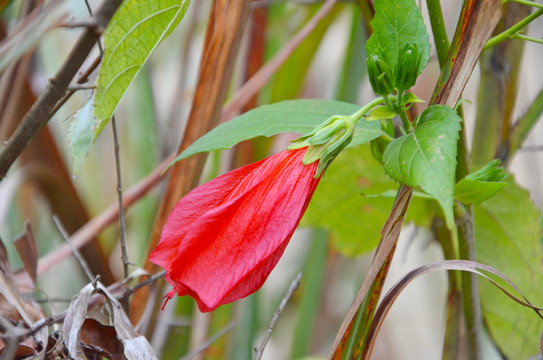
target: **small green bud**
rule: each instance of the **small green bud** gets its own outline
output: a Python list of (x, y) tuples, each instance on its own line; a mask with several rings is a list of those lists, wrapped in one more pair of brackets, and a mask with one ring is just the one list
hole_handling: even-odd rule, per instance
[(367, 57), (368, 76), (372, 87), (375, 93), (379, 95), (385, 96), (391, 93), (394, 89), (394, 83), (393, 74), (386, 60), (383, 55), (374, 54)]
[(402, 92), (409, 89), (415, 85), (418, 75), (421, 58), (420, 52), (415, 44), (405, 44), (402, 48), (399, 53), (398, 61), (395, 73), (395, 86), (398, 91)]

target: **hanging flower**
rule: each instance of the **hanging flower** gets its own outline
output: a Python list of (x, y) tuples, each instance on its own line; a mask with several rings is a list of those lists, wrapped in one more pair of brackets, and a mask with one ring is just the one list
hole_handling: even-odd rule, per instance
[(230, 172), (196, 188), (178, 202), (168, 219), (157, 247), (150, 255), (150, 260), (166, 269), (166, 279), (175, 288), (166, 296), (171, 299), (176, 291), (179, 296), (189, 295), (195, 299), (201, 311), (205, 312), (249, 295), (260, 288), (278, 261), (298, 224), (320, 179), (315, 177), (318, 161), (306, 166), (301, 163), (307, 148), (290, 151), (286, 150), (280, 153)]
[(247, 296), (259, 289), (279, 260), (305, 211), (324, 170), (332, 160), (351, 140), (354, 125), (350, 117), (336, 117), (331, 118), (309, 134), (298, 139), (289, 149), (260, 161), (230, 172), (194, 189), (177, 203), (164, 226), (160, 242), (150, 256), (150, 260), (166, 270), (165, 278), (174, 288), (166, 295), (167, 301), (177, 293), (179, 296), (188, 295), (194, 298), (202, 312), (212, 311), (219, 306)]

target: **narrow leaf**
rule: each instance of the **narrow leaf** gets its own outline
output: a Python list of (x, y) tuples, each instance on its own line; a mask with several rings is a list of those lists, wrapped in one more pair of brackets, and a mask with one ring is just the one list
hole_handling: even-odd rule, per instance
[(453, 204), (453, 195), (456, 163), (457, 141), (461, 118), (449, 106), (435, 105), (426, 109), (421, 115), (415, 131), (399, 138), (389, 144), (383, 155), (383, 159), (386, 173), (399, 183), (413, 187), (420, 187), (426, 192), (436, 198), (443, 210), (448, 228), (454, 227)]
[(369, 56), (383, 52), (391, 69), (395, 69), (399, 61), (399, 52), (405, 44), (415, 44), (421, 54), (421, 59), (418, 70), (418, 74), (420, 74), (428, 62), (430, 46), (428, 34), (420, 11), (416, 4), (415, 0), (375, 0), (375, 16), (371, 23), (373, 30), (373, 34), (367, 42), (366, 47)]
[(156, 48), (176, 27), (186, 12), (190, 0), (165, 0), (161, 1), (155, 0), (151, 1), (125, 0), (114, 16), (104, 33), (105, 52), (97, 84), (95, 107), (95, 116), (97, 120), (94, 130), (94, 140), (98, 136), (105, 125), (109, 120), (127, 88), (150, 55)]
[[(383, 299), (375, 315), (369, 334), (367, 352), (362, 355), (362, 359), (370, 358), (375, 342), (378, 333), (387, 315), (395, 301), (403, 290), (415, 279), (420, 276), (425, 274), (442, 270), (456, 270), (470, 272), (482, 277), (489, 281), (489, 286), (498, 289), (504, 294), (499, 294), (495, 290), (494, 299), (500, 298), (506, 300), (509, 304), (519, 308), (525, 307), (523, 310), (527, 311), (535, 321), (541, 322), (541, 313), (543, 309), (532, 304), (533, 299), (524, 292), (524, 289), (512, 281), (501, 272), (487, 265), (471, 261), (457, 260), (448, 260), (422, 266), (413, 270), (403, 277), (386, 295)], [(520, 358), (518, 353), (515, 353), (514, 359)], [(517, 304), (512, 303), (508, 298), (513, 299)], [(539, 339), (539, 333), (534, 335)], [(501, 283), (495, 279), (500, 278)], [(523, 331), (526, 329), (522, 328), (519, 330)], [(541, 305), (536, 302), (535, 305)]]
[[(302, 100), (289, 100), (269, 105), (265, 105), (250, 111), (225, 123), (218, 126), (196, 141), (177, 157), (174, 162), (198, 153), (222, 149), (227, 149), (242, 141), (259, 136), (270, 136), (285, 132), (308, 133), (320, 124), (333, 115), (349, 115), (359, 110), (359, 106), (343, 102), (317, 99), (304, 99)], [(375, 122), (371, 123), (363, 121), (358, 121), (352, 141), (349, 146), (358, 145), (372, 140), (382, 135), (379, 123)]]

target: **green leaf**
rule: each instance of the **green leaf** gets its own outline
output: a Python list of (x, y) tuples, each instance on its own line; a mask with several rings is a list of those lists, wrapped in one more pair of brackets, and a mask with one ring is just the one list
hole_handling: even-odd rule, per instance
[[(322, 228), (332, 232), (332, 245), (337, 251), (346, 256), (355, 256), (368, 252), (376, 247), (380, 238), (380, 231), (389, 214), (393, 204), (398, 185), (384, 173), (382, 164), (372, 156), (369, 144), (344, 150), (331, 164), (320, 182), (301, 222), (302, 226), (312, 226)], [(407, 221), (412, 221), (421, 226), (430, 226), (439, 206), (434, 199), (412, 198), (407, 214)], [(388, 191), (395, 192), (392, 197), (374, 196)]]
[(491, 198), (503, 188), (508, 185), (507, 183), (501, 182), (488, 182), (477, 180), (471, 180), (466, 178), (457, 183), (454, 190), (455, 198), (459, 201), (466, 204), (479, 204)]
[(111, 117), (125, 91), (150, 55), (163, 40), (173, 31), (184, 15), (190, 0), (155, 0), (149, 1), (125, 0), (114, 16), (104, 33), (105, 52), (97, 83), (95, 99), (95, 116), (97, 120), (94, 131), (95, 140)]
[[(285, 132), (293, 132), (305, 134), (309, 132), (333, 115), (350, 115), (361, 108), (356, 105), (337, 101), (314, 99), (305, 99), (301, 100), (289, 100), (269, 105), (261, 106), (218, 126), (196, 141), (177, 157), (174, 162), (198, 153), (222, 149), (227, 149), (242, 141), (259, 136), (270, 136)], [(372, 140), (382, 135), (379, 123), (360, 121), (356, 126), (352, 142), (349, 146), (358, 145)]]
[(92, 144), (94, 119), (93, 114), (93, 102), (91, 98), (80, 110), (78, 110), (75, 115), (74, 120), (71, 124), (69, 129), (68, 136), (71, 149), (70, 150), (70, 154), (73, 161), (73, 174), (76, 178), (79, 174), (80, 168), (88, 153)]
[(375, 0), (375, 15), (371, 23), (373, 30), (373, 34), (367, 42), (366, 47), (369, 56), (383, 53), (391, 69), (396, 73), (396, 66), (399, 60), (399, 53), (405, 44), (415, 44), (421, 55), (418, 72), (420, 74), (428, 62), (430, 48), (429, 37), (420, 11), (416, 4), (415, 0)]
[[(527, 298), (537, 306), (543, 306), (543, 294), (540, 287), (543, 282), (543, 266), (541, 262), (543, 255), (541, 244), (541, 225), (539, 221), (539, 211), (530, 199), (529, 193), (509, 179), (509, 185), (493, 197), (482, 204), (474, 207), (474, 223), (477, 257), (479, 262), (489, 265), (502, 272), (511, 279)], [(498, 345), (508, 358), (517, 359), (526, 359), (538, 354), (540, 336), (543, 330), (543, 322), (533, 311), (517, 305), (486, 282), (480, 282), (483, 312), (491, 334)]]
[(455, 198), (460, 201), (466, 204), (479, 204), (492, 197), (500, 190), (508, 184), (501, 181), (507, 178), (503, 168), (499, 167), (501, 161), (496, 159), (488, 163), (480, 169), (474, 172), (469, 174), (455, 185)]
[(416, 130), (393, 141), (388, 145), (383, 155), (383, 160), (386, 173), (399, 183), (414, 187), (420, 187), (438, 201), (443, 210), (447, 225), (450, 229), (454, 226), (453, 205), (453, 195), (455, 175), (457, 146), (458, 133), (461, 119), (454, 110), (446, 106), (435, 105), (426, 109), (421, 115)]

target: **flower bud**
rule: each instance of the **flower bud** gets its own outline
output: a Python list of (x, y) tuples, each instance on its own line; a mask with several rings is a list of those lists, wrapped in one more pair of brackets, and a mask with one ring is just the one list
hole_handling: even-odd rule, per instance
[(416, 45), (414, 44), (407, 44), (402, 47), (399, 53), (398, 61), (395, 73), (395, 86), (398, 91), (402, 92), (409, 89), (415, 85), (418, 75), (421, 56)]
[(367, 57), (368, 76), (372, 87), (375, 93), (379, 95), (385, 96), (391, 93), (394, 89), (394, 81), (392, 72), (386, 60), (382, 54), (380, 55), (374, 54)]

